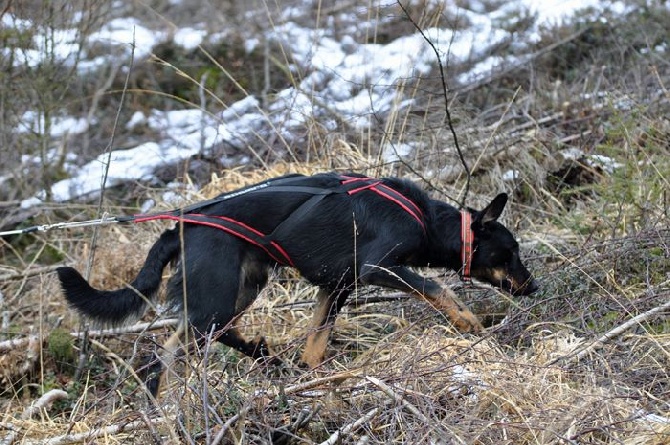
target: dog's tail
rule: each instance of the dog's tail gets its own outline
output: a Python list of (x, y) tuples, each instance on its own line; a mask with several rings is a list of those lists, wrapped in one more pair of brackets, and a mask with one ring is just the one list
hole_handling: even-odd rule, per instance
[(77, 270), (71, 267), (61, 267), (56, 270), (65, 296), (69, 304), (79, 312), (99, 322), (107, 324), (118, 324), (130, 317), (142, 314), (148, 302), (154, 295), (160, 284), (163, 270), (168, 263), (179, 254), (180, 248), (179, 232), (175, 229), (164, 232), (148, 253), (145, 263), (137, 276), (129, 287), (111, 291), (99, 290), (92, 287)]

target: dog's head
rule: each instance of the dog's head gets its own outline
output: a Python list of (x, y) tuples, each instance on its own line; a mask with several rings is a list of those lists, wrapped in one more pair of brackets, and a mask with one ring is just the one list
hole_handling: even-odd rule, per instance
[(530, 295), (538, 289), (537, 283), (522, 262), (519, 253), (519, 246), (511, 232), (497, 221), (507, 202), (507, 195), (503, 193), (498, 195), (484, 210), (472, 212), (472, 229), (474, 236), (474, 247), (471, 265), (471, 276), (490, 284), (514, 295)]

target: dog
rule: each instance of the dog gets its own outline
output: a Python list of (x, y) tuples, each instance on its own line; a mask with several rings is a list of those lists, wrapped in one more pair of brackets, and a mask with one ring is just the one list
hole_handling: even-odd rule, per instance
[(329, 336), (338, 312), (357, 285), (373, 285), (405, 292), (425, 301), (445, 313), (458, 331), (478, 333), (483, 329), (477, 317), (449, 290), (413, 271), (410, 267), (446, 268), (459, 272), (463, 279), (475, 278), (514, 295), (529, 295), (538, 289), (537, 283), (520, 259), (518, 244), (510, 231), (497, 221), (507, 203), (507, 194), (499, 194), (481, 212), (471, 209), (459, 210), (444, 202), (434, 199), (411, 181), (395, 178), (374, 179), (358, 174), (321, 173), (312, 176), (290, 175), (273, 179), (171, 212), (133, 217), (135, 222), (165, 219), (177, 221), (175, 227), (164, 232), (150, 250), (146, 260), (134, 281), (128, 287), (111, 291), (94, 289), (73, 267), (59, 267), (57, 272), (65, 297), (72, 308), (98, 322), (115, 325), (142, 313), (159, 286), (164, 268), (171, 262), (176, 263), (167, 287), (168, 299), (187, 316), (164, 346), (153, 376), (146, 384), (154, 397), (158, 391), (160, 374), (181, 350), (181, 335), (191, 326), (197, 341), (204, 342), (208, 336), (251, 357), (277, 363), (279, 359), (272, 356), (265, 339), (246, 340), (235, 326), (240, 315), (256, 298), (260, 290), (267, 284), (269, 271), (278, 266), (295, 267), (306, 280), (320, 288), (301, 361), (313, 369), (323, 362)]

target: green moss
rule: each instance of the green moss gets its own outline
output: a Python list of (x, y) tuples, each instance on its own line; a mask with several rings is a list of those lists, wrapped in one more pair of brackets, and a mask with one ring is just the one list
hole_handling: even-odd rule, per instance
[(65, 369), (70, 368), (75, 361), (74, 340), (68, 331), (60, 328), (55, 328), (49, 335), (47, 342), (47, 349), (54, 360), (58, 368), (62, 371)]

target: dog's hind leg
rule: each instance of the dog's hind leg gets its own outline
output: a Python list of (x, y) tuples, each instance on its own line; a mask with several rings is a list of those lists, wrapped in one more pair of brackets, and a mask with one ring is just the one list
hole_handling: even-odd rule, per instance
[(239, 285), (235, 302), (235, 311), (236, 315), (230, 320), (220, 319), (217, 325), (222, 327), (225, 322), (225, 328), (215, 337), (218, 341), (255, 359), (264, 358), (268, 364), (281, 364), (280, 360), (272, 355), (264, 337), (258, 336), (252, 340), (247, 340), (238, 329), (238, 325), (242, 314), (251, 304), (257, 297), (260, 290), (266, 285), (268, 278), (268, 271), (266, 266), (255, 261), (251, 258), (247, 257), (242, 261), (239, 274)]
[(281, 360), (272, 355), (264, 337), (259, 336), (251, 340), (247, 340), (238, 329), (237, 325), (239, 318), (233, 321), (232, 325), (215, 337), (217, 341), (255, 359), (264, 358), (267, 364), (276, 365), (281, 364)]
[(145, 372), (146, 377), (145, 384), (149, 392), (153, 398), (157, 398), (160, 388), (167, 384), (167, 374), (171, 373), (171, 368), (179, 354), (183, 352), (184, 345), (185, 329), (186, 323), (182, 321), (176, 330), (161, 347), (161, 350), (154, 359)]
[(332, 330), (336, 316), (349, 295), (349, 291), (337, 291), (333, 292), (325, 289), (320, 289), (317, 298), (317, 302), (307, 337), (306, 345), (300, 360), (311, 368), (315, 368), (322, 363), (330, 334)]
[(212, 332), (215, 323), (209, 325), (210, 332), (200, 332), (195, 329), (190, 331), (195, 338), (195, 342), (187, 338), (186, 334), (185, 322), (180, 323), (177, 329), (161, 347), (161, 351), (157, 355), (144, 373), (146, 375), (145, 384), (152, 397), (157, 398), (160, 388), (165, 387), (169, 382), (170, 374), (174, 373), (173, 365), (179, 356), (183, 354), (187, 347), (187, 342), (191, 345), (196, 344), (200, 347), (204, 347), (208, 339), (213, 339), (239, 351), (248, 356), (255, 358), (266, 358), (268, 364), (276, 365), (282, 363), (279, 359), (271, 356), (268, 346), (263, 337), (249, 341), (239, 332), (236, 325), (238, 318), (229, 323), (229, 326), (220, 332)]

